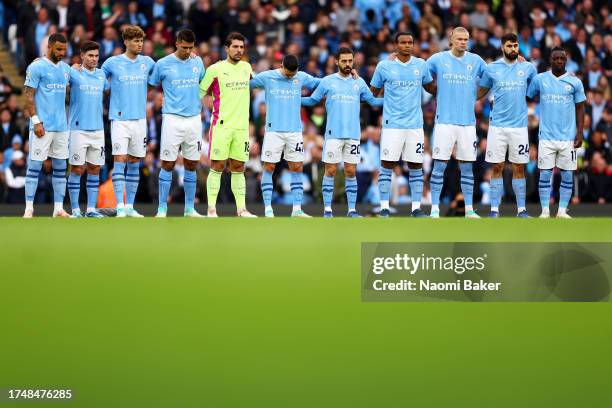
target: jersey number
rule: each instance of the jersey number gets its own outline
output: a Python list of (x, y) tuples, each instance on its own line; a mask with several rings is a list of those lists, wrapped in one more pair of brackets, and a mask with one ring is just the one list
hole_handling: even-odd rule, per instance
[(250, 142), (245, 142), (245, 153), (249, 153), (250, 147)]
[(201, 150), (201, 141), (197, 141), (197, 149), (199, 153)]
[(519, 145), (518, 154), (521, 155), (528, 154), (529, 152), (529, 145), (527, 144), (523, 145)]
[(576, 161), (577, 155), (576, 150), (572, 150), (571, 153), (571, 161), (574, 162)]
[(478, 143), (476, 140), (473, 144), (473, 147), (476, 152), (477, 148)]
[(360, 145), (351, 145), (350, 155), (351, 154), (360, 154)]
[(146, 150), (147, 144), (147, 139), (148, 138), (144, 137), (143, 142), (143, 148), (145, 148)]
[(416, 153), (418, 154), (422, 154), (424, 151), (424, 143), (417, 143), (416, 146)]
[(303, 152), (303, 142), (298, 142), (300, 143), (296, 143), (295, 150), (297, 152)]

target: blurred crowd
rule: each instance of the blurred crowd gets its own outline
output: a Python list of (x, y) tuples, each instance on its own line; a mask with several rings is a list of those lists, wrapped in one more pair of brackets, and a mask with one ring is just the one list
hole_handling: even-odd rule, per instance
[[(360, 75), (369, 83), (377, 63), (394, 51), (393, 33), (400, 30), (415, 33), (414, 55), (426, 59), (434, 53), (447, 49), (450, 30), (456, 26), (465, 26), (470, 32), (470, 50), (490, 62), (500, 57), (500, 38), (506, 31), (519, 34), (521, 54), (542, 72), (548, 69), (549, 52), (553, 46), (564, 46), (568, 51), (567, 70), (582, 80), (587, 96), (584, 136), (585, 144), (579, 151), (579, 169), (576, 173), (574, 202), (612, 202), (612, 106), (610, 101), (612, 72), (612, 21), (609, 2), (584, 0), (509, 1), (413, 0), (181, 0), (99, 1), (89, 0), (4, 0), (0, 5), (0, 28), (3, 42), (12, 54), (15, 63), (23, 72), (29, 63), (45, 53), (48, 35), (63, 32), (69, 40), (67, 63), (79, 63), (79, 44), (88, 39), (101, 43), (100, 64), (110, 56), (122, 53), (121, 29), (130, 24), (140, 25), (147, 34), (143, 53), (156, 60), (174, 51), (174, 32), (181, 27), (190, 27), (197, 35), (197, 53), (207, 66), (225, 57), (222, 45), (225, 34), (237, 30), (248, 38), (248, 59), (256, 73), (278, 67), (284, 55), (293, 54), (300, 56), (301, 69), (319, 78), (335, 71), (333, 54), (339, 46), (349, 46), (356, 51), (355, 64)], [(15, 96), (23, 84), (11, 84), (0, 70), (0, 202), (21, 203), (28, 149), (28, 123)], [(382, 111), (364, 105), (362, 112), (361, 162), (358, 167), (358, 202), (377, 205), (379, 200), (377, 184)], [(320, 105), (302, 111), (306, 160), (304, 168), (305, 202), (320, 202), (323, 168), (321, 160), (326, 113), (324, 107)], [(141, 182), (136, 201), (157, 202), (162, 94), (152, 89), (149, 93), (147, 109), (149, 148), (141, 167)], [(252, 148), (247, 166), (247, 201), (261, 202), (259, 179), (261, 173), (260, 148), (264, 131), (265, 106), (263, 92), (255, 91), (252, 98), (251, 121)], [(491, 101), (485, 98), (476, 104), (479, 155), (475, 167), (475, 201), (488, 205), (491, 171), (484, 158)], [(538, 105), (529, 106), (530, 160), (526, 168), (528, 201), (537, 203), (537, 141), (539, 117)], [(392, 184), (392, 204), (410, 203), (407, 166), (397, 165)], [(286, 168), (280, 165), (275, 172), (274, 203), (291, 203), (290, 178)], [(108, 175), (112, 166), (109, 129), (107, 120), (107, 164), (103, 170), (99, 206), (112, 206), (114, 199)], [(457, 162), (450, 161), (441, 202), (450, 203), (460, 196)], [(424, 129), (428, 141), (434, 125), (435, 101), (423, 91)], [(51, 174), (49, 166), (42, 177), (36, 202), (51, 202)], [(204, 154), (198, 173), (198, 200), (205, 202), (205, 185), (209, 162)], [(182, 164), (178, 161), (171, 195), (173, 200), (182, 201)], [(203, 114), (205, 153), (212, 105), (211, 97), (205, 97)], [(233, 202), (227, 174), (219, 201)], [(344, 200), (343, 177), (337, 177), (336, 200)], [(423, 169), (429, 175), (431, 157), (428, 149)], [(505, 195), (514, 202), (511, 185), (507, 181)], [(427, 182), (422, 203), (430, 203)], [(508, 168), (505, 178), (512, 178)]]

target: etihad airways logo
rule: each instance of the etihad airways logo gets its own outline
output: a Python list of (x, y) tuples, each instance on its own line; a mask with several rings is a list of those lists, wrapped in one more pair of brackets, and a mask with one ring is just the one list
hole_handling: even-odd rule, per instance
[(415, 80), (393, 80), (395, 81), (391, 81), (391, 83), (392, 87), (397, 88), (410, 89), (421, 86), (421, 81)]
[(451, 80), (464, 81), (469, 81), (473, 80), (473, 76), (471, 75), (457, 74), (448, 73), (442, 75), (443, 79)]
[(550, 94), (543, 94), (541, 98), (542, 98), (542, 100), (548, 103), (564, 103), (562, 104), (573, 102), (573, 97), (570, 95), (554, 94), (548, 93)]
[(138, 75), (124, 75), (118, 76), (118, 80), (121, 82), (125, 82), (146, 81), (147, 79), (147, 75), (145, 74), (142, 74)]
[(174, 86), (194, 86), (199, 84), (199, 82), (197, 78), (184, 78), (182, 79), (176, 79), (171, 81), (171, 85)]
[(344, 94), (333, 94), (331, 97), (332, 100), (334, 100), (346, 103), (355, 102), (359, 102), (360, 98), (360, 97), (356, 95)]
[(292, 96), (296, 96), (300, 95), (300, 91), (296, 89), (283, 89), (277, 88), (275, 89), (271, 89), (270, 92), (271, 95), (280, 96), (286, 96), (284, 95)]

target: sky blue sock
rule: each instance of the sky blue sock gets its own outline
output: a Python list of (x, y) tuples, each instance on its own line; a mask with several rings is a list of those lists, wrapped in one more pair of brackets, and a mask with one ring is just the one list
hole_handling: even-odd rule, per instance
[(552, 169), (547, 170), (540, 170), (539, 186), (539, 190), (540, 202), (543, 209), (545, 208), (548, 209), (550, 201), (551, 189)]
[(291, 189), (293, 201), (293, 207), (302, 206), (303, 190), (303, 186), (302, 171), (296, 172), (291, 172)]
[(77, 174), (71, 172), (68, 178), (68, 182), (67, 183), (72, 210), (79, 209), (79, 205), (80, 185), (81, 176)]
[(503, 189), (503, 178), (492, 178), (490, 183), (491, 185), (491, 190), (490, 205), (492, 209), (498, 208), (501, 202)]
[(99, 189), (99, 174), (87, 174), (87, 182), (86, 186), (87, 190), (87, 209), (95, 209), (97, 204), (98, 195)]
[(461, 175), (461, 190), (464, 196), (464, 201), (466, 206), (473, 206), (473, 191), (474, 187), (473, 166), (472, 162), (465, 162), (459, 164)]
[(171, 186), (172, 180), (172, 171), (167, 171), (162, 168), (159, 174), (159, 189), (158, 200), (159, 198), (158, 208), (167, 209), (167, 203), (169, 192)]
[(30, 159), (26, 174), (25, 193), (26, 197), (26, 201), (34, 201), (35, 196), (38, 184), (39, 175), (42, 168), (43, 161), (31, 160)]
[(441, 192), (443, 187), (444, 174), (447, 164), (447, 162), (436, 160), (434, 160), (434, 165), (430, 179), (431, 197), (433, 205), (439, 205)]
[(356, 204), (357, 198), (357, 193), (358, 189), (356, 176), (351, 178), (347, 177), (345, 179), (345, 187), (347, 198), (348, 208), (349, 212), (351, 211), (355, 211)]
[(184, 182), (185, 204), (185, 210), (194, 210), (194, 205), (196, 189), (196, 171), (192, 170), (185, 170), (184, 175)]
[(559, 207), (562, 208), (567, 209), (568, 205), (573, 193), (573, 176), (572, 171), (568, 170), (562, 170), (561, 173), (560, 194)]
[(139, 172), (140, 162), (136, 162), (134, 163), (127, 163), (127, 174), (125, 178), (126, 200), (126, 204), (133, 206), (138, 188), (140, 176)]
[(117, 206), (123, 205), (124, 201), (125, 179), (125, 174), (126, 162), (121, 162), (115, 161), (112, 173), (112, 178), (113, 188), (115, 196), (117, 202)]
[(323, 199), (325, 207), (330, 207), (332, 204), (334, 189), (334, 177), (332, 177), (324, 176), (323, 178), (322, 187)]
[(392, 173), (392, 169), (388, 169), (382, 166), (381, 165), (380, 172), (378, 182), (379, 191), (380, 195), (380, 200), (389, 202), (390, 197), (391, 181)]
[(414, 202), (421, 202), (423, 187), (424, 180), (423, 179), (423, 172), (422, 168), (420, 169), (409, 169), (409, 184), (411, 192), (411, 200), (414, 204)]
[(52, 165), (53, 171), (52, 184), (54, 192), (54, 203), (63, 203), (65, 195), (67, 182), (66, 173), (67, 164), (65, 159), (52, 159)]
[(517, 203), (517, 208), (526, 208), (526, 182), (525, 178), (520, 178), (518, 179), (513, 179), (512, 184), (513, 190), (515, 194)]
[(272, 197), (273, 189), (273, 184), (272, 173), (264, 170), (262, 174), (261, 185), (262, 195), (265, 206), (267, 207), (271, 206)]

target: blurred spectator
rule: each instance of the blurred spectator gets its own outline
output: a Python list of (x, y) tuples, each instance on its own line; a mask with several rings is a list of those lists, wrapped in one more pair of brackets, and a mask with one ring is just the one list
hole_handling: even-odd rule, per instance
[(15, 151), (12, 155), (10, 164), (8, 164), (4, 170), (7, 189), (7, 193), (6, 202), (9, 204), (25, 204), (25, 186), (26, 166), (24, 153), (20, 151)]
[(3, 152), (11, 146), (14, 137), (17, 136), (21, 139), (20, 133), (16, 123), (13, 119), (10, 110), (7, 108), (3, 108), (0, 112), (0, 152)]

